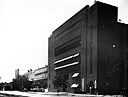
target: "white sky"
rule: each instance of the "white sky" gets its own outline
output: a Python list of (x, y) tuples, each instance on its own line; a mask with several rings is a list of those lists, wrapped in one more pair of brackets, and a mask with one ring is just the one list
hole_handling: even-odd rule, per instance
[[(48, 63), (47, 61), (48, 57), (48, 38), (52, 32), (53, 31), (72, 16), (80, 10), (85, 6), (88, 5), (92, 5), (94, 2), (94, 0), (0, 0), (0, 75), (1, 79), (0, 82), (10, 82), (15, 76), (15, 69), (20, 69), (20, 74), (26, 73), (28, 69), (37, 69), (38, 67), (42, 67)], [(128, 24), (128, 0), (98, 0), (100, 1), (120, 7), (119, 8), (119, 18), (124, 22)]]

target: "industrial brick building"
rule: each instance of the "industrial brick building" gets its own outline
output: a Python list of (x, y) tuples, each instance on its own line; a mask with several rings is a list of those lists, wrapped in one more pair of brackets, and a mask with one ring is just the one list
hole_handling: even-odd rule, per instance
[(118, 12), (118, 8), (114, 6), (100, 2), (96, 2), (95, 4), (90, 7), (88, 5), (86, 6), (63, 24), (55, 30), (49, 38), (48, 57), (48, 66), (49, 70), (48, 79), (48, 90), (51, 91), (56, 91), (56, 89), (53, 83), (53, 80), (57, 77), (63, 77), (68, 83), (68, 85), (62, 87), (62, 91), (75, 92), (79, 91), (88, 92), (93, 88), (100, 94), (118, 94), (128, 90), (128, 85), (128, 68), (127, 63), (128, 55), (127, 50), (128, 52), (127, 45), (128, 47), (127, 41), (128, 25), (126, 24), (117, 22), (118, 18), (117, 16)]

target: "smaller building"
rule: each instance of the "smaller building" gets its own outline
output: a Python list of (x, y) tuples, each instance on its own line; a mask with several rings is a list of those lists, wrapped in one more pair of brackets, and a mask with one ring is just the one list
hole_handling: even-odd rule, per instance
[[(48, 76), (48, 69), (47, 71), (48, 67), (46, 64), (46, 66), (33, 70), (31, 69), (29, 70), (25, 73), (23, 75), (19, 75), (19, 69), (15, 70), (15, 79), (13, 79), (12, 84), (12, 85), (11, 89), (14, 90), (18, 90), (22, 91), (26, 90), (24, 91), (28, 90), (35, 89), (34, 91), (45, 91), (43, 90), (47, 88), (47, 84), (48, 78), (47, 80)], [(8, 86), (10, 85), (6, 85), (6, 89), (7, 87)]]
[(47, 76), (48, 69), (47, 71), (47, 66), (44, 67), (40, 68), (39, 68), (34, 71), (34, 80), (36, 80), (47, 79), (48, 74)]
[(48, 66), (47, 65), (44, 67), (40, 68), (33, 70), (35, 71), (30, 71), (28, 72), (28, 76), (29, 80), (33, 82), (32, 87), (35, 88), (47, 88), (47, 82), (48, 78), (47, 80), (48, 76)]

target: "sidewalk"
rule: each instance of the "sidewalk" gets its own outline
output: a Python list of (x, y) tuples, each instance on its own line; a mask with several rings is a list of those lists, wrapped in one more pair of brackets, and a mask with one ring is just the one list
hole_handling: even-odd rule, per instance
[(8, 95), (12, 96), (25, 97), (31, 97), (31, 95), (29, 93), (16, 91), (0, 91), (0, 94), (4, 94), (10, 96)]
[(0, 94), (4, 94), (13, 96), (16, 97), (14, 96), (18, 97), (16, 96), (21, 97), (44, 97), (44, 95), (48, 97), (54, 96), (53, 97), (59, 96), (64, 97), (75, 97), (73, 96), (78, 97), (123, 97), (119, 95), (111, 95), (113, 96), (109, 95), (105, 95), (107, 96), (101, 95), (97, 95), (83, 94), (78, 94), (63, 92), (58, 92), (60, 93), (54, 92), (27, 92), (13, 91), (0, 91)]

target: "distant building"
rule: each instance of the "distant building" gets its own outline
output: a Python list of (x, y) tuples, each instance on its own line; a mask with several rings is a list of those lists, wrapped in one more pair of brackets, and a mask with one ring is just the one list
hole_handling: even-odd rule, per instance
[(47, 66), (45, 67), (39, 68), (35, 70), (34, 71), (34, 80), (47, 79), (48, 75), (47, 76), (48, 73)]
[(31, 68), (29, 71), (28, 69), (28, 72), (23, 75), (27, 76), (25, 77), (28, 78), (29, 81), (32, 81), (34, 78), (34, 73)]
[(95, 4), (90, 7), (86, 6), (72, 17), (59, 27), (55, 30), (49, 38), (48, 53), (48, 68), (49, 72), (48, 79), (48, 90), (51, 91), (57, 91), (57, 90), (53, 83), (56, 77), (61, 77), (65, 79), (65, 80), (68, 84), (64, 86), (62, 86), (62, 91), (75, 92), (84, 92), (88, 92), (93, 93), (94, 91), (99, 93), (100, 94), (120, 94), (124, 92), (128, 91), (128, 68), (127, 64), (128, 54), (128, 25), (126, 24), (117, 22), (117, 17), (118, 9), (117, 7), (100, 2), (96, 2)]
[(48, 76), (48, 66), (47, 65), (44, 67), (33, 70), (30, 70), (26, 73), (25, 74), (28, 78), (29, 80), (33, 82), (33, 87), (38, 87), (39, 88), (44, 87), (42, 88), (47, 88), (47, 84), (48, 78), (47, 80)]
[(16, 69), (15, 72), (15, 78), (16, 80), (19, 76), (19, 69)]

